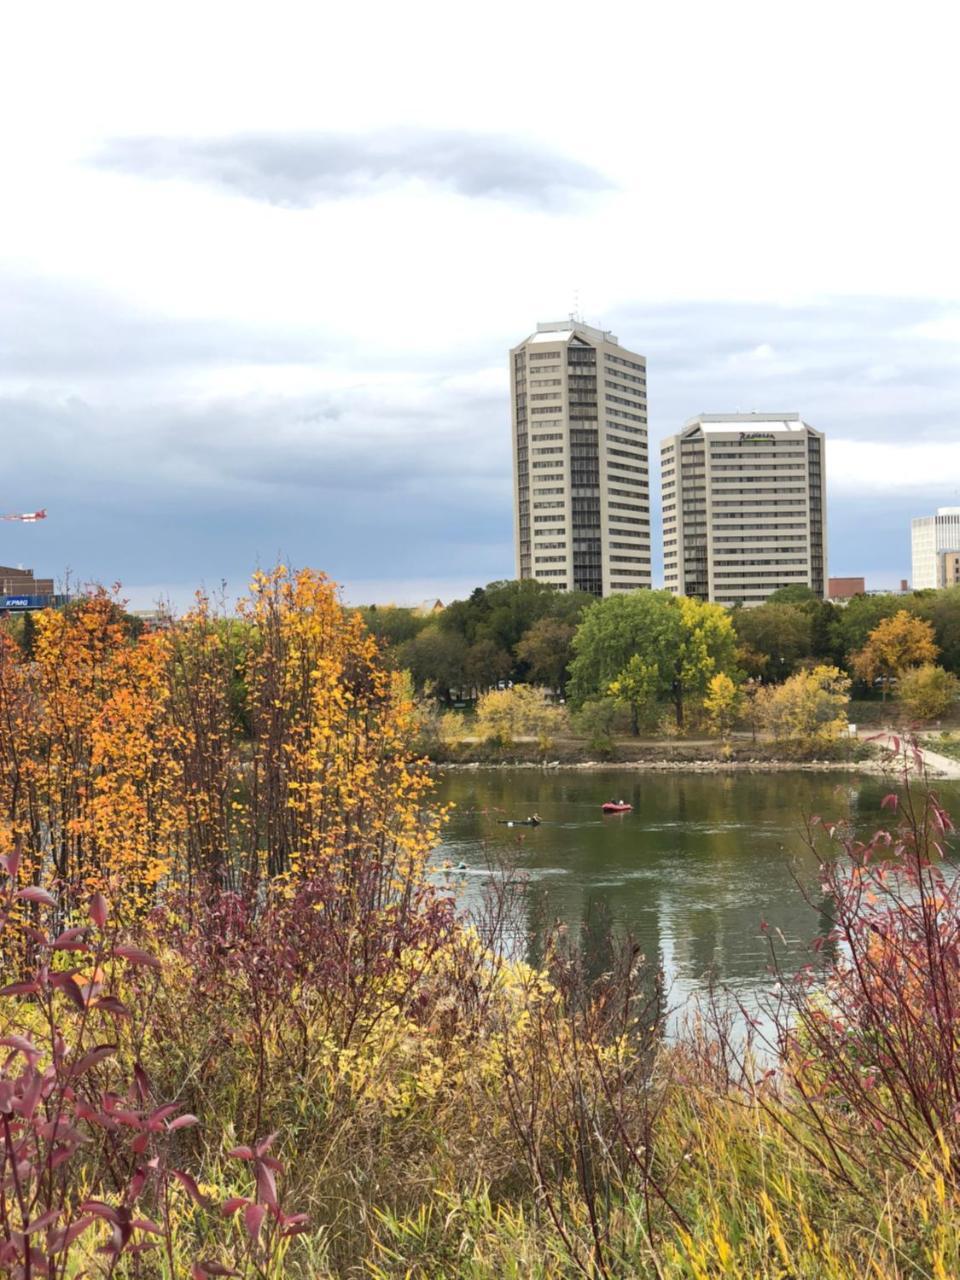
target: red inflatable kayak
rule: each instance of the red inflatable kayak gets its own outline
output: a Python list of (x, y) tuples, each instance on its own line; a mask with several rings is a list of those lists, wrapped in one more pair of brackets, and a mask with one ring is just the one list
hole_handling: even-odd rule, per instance
[(606, 802), (601, 807), (603, 813), (620, 813), (632, 811), (632, 805), (627, 803)]

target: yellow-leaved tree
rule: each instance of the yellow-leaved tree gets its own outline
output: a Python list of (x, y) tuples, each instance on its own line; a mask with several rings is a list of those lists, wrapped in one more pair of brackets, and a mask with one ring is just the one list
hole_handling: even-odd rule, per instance
[(834, 666), (820, 665), (811, 669), (798, 672), (780, 685), (760, 689), (756, 695), (758, 715), (763, 728), (770, 733), (781, 748), (797, 753), (829, 747), (846, 733), (850, 679)]
[(933, 663), (940, 651), (934, 640), (934, 629), (931, 623), (917, 617), (905, 610), (899, 610), (896, 614), (880, 621), (870, 633), (863, 648), (851, 656), (851, 669), (857, 677), (872, 685), (877, 678), (881, 681), (882, 695), (885, 701), (890, 683), (908, 668)]
[(734, 680), (727, 673), (719, 672), (710, 678), (703, 706), (708, 725), (711, 731), (724, 738), (728, 736), (742, 704), (742, 697)]
[(0, 632), (0, 854), (20, 846), (20, 883), (57, 884), (65, 894), (108, 893), (120, 913), (140, 914), (156, 901), (160, 889), (236, 883), (239, 876), (341, 874), (344, 886), (375, 859), (385, 886), (415, 879), (436, 837), (437, 821), (425, 816), (426, 767), (410, 757), (413, 704), (402, 676), (385, 669), (358, 613), (342, 608), (335, 585), (319, 572), (279, 570), (257, 575), (237, 617), (216, 616), (203, 596), (184, 618), (144, 632), (113, 596), (99, 589), (62, 610), (37, 613), (29, 653)]

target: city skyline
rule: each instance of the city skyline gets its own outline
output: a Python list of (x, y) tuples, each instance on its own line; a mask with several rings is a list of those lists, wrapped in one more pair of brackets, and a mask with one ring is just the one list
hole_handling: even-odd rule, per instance
[[(4, 510), (48, 508), (43, 525), (4, 529), (0, 560), (77, 580), (119, 580), (139, 608), (165, 593), (183, 607), (197, 583), (239, 594), (252, 568), (282, 558), (328, 570), (351, 600), (447, 598), (514, 573), (508, 380), (502, 355), (536, 317), (578, 312), (647, 357), (649, 434), (658, 441), (698, 413), (794, 405), (830, 439), (830, 559), (833, 572), (891, 586), (910, 574), (910, 518), (956, 501), (960, 485), (960, 270), (954, 250), (950, 120), (951, 43), (923, 7), (907, 29), (885, 13), (813, 8), (773, 40), (763, 5), (696, 6), (620, 14), (616, 37), (510, 10), (510, 40), (492, 14), (470, 28), (470, 60), (448, 56), (459, 28), (441, 7), (423, 6), (422, 35), (398, 66), (392, 52), (408, 33), (409, 14), (377, 7), (374, 43), (364, 15), (281, 2), (262, 18), (213, 1), (201, 11), (174, 0), (145, 40), (141, 15), (122, 3), (60, 13), (55, 43), (41, 5), (7, 15), (9, 66), (1, 88), (8, 195), (0, 212), (0, 417), (5, 427)], [(652, 460), (651, 523), (659, 528), (659, 469)], [(528, 74), (534, 47), (556, 90)], [(658, 537), (653, 537), (653, 583), (662, 582)], [(814, 82), (816, 95), (784, 92), (784, 85)], [(861, 57), (863, 23), (870, 23), (871, 58)], [(913, 69), (912, 48), (923, 49), (925, 74)]]

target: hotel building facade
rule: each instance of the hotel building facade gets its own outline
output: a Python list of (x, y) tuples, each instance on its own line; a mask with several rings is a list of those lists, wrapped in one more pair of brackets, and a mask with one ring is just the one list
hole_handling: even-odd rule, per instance
[(651, 569), (646, 377), (645, 357), (620, 346), (614, 334), (573, 320), (538, 324), (535, 332), (510, 351), (514, 489), (514, 521), (517, 576), (602, 596), (651, 586)]
[(689, 421), (680, 433), (661, 441), (661, 480), (665, 587), (671, 592), (729, 606), (761, 604), (774, 590), (791, 585), (806, 585), (823, 599), (827, 577), (824, 436), (793, 414), (704, 414)]
[(937, 509), (936, 515), (916, 518), (911, 521), (912, 568), (912, 590), (934, 589), (957, 585), (960, 581), (957, 571), (956, 553), (960, 552), (960, 507), (943, 507)]

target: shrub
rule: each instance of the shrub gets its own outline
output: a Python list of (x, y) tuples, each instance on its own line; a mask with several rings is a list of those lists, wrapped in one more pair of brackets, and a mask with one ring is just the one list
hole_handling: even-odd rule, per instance
[(897, 688), (897, 698), (910, 717), (922, 720), (935, 719), (946, 713), (955, 702), (960, 691), (960, 683), (956, 676), (940, 667), (928, 663), (906, 671), (901, 675)]
[(477, 734), (484, 740), (508, 747), (519, 738), (535, 737), (542, 750), (548, 749), (557, 733), (565, 726), (567, 718), (565, 708), (551, 704), (543, 690), (532, 686), (518, 684), (509, 689), (492, 691), (480, 697), (477, 704), (476, 720)]
[(573, 724), (576, 732), (584, 737), (591, 752), (603, 758), (608, 758), (614, 751), (614, 735), (626, 731), (629, 721), (629, 714), (615, 698), (603, 698), (585, 701), (573, 714)]
[(799, 672), (780, 685), (761, 688), (756, 695), (760, 722), (782, 748), (797, 753), (821, 749), (837, 742), (846, 733), (849, 680), (837, 667), (817, 666), (811, 670)]

